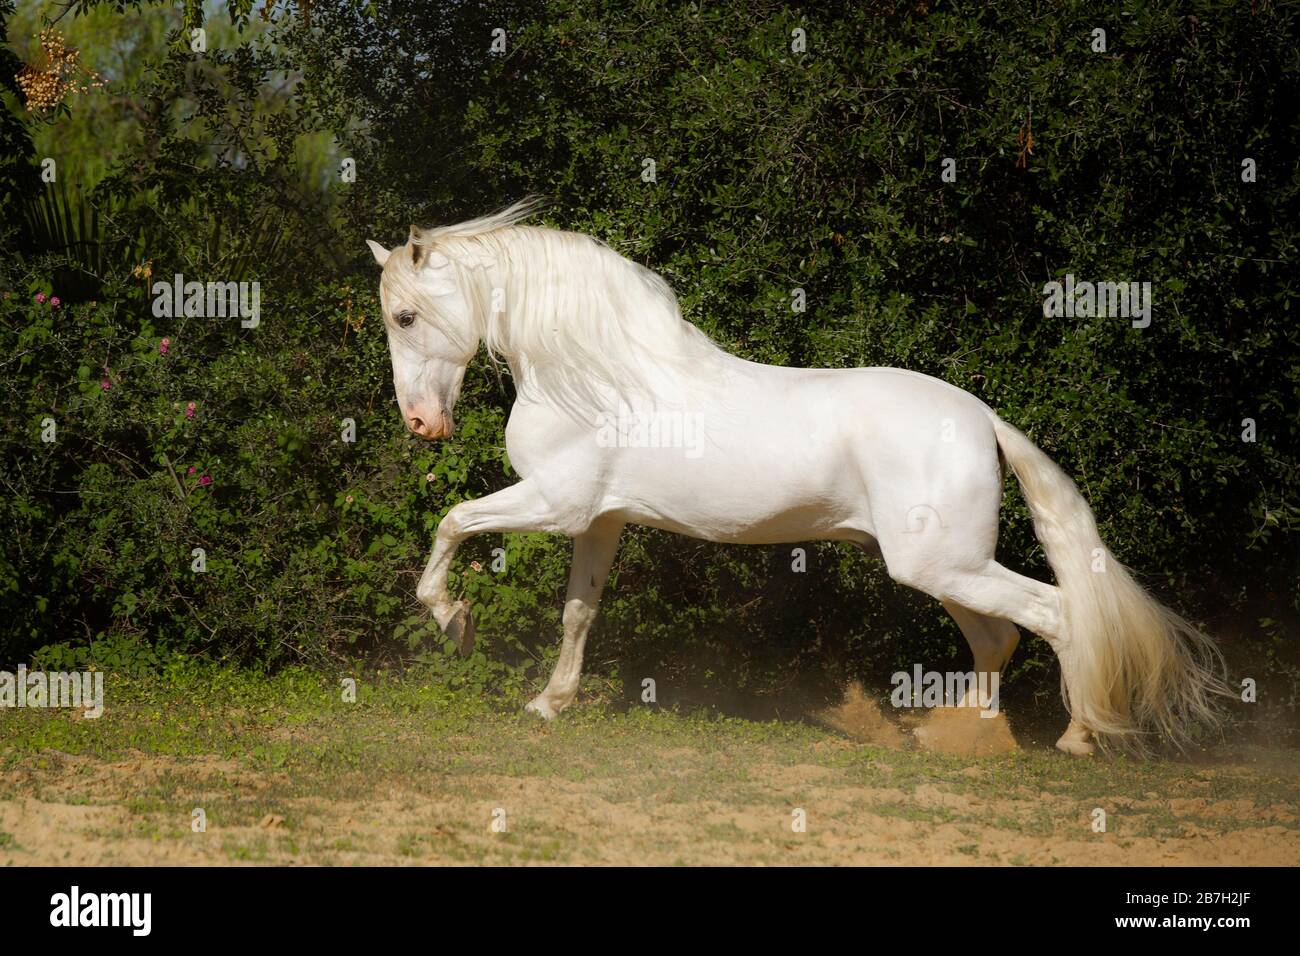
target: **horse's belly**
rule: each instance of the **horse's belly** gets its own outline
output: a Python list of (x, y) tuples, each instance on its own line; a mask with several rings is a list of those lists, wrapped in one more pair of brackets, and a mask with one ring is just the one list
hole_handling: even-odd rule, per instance
[(867, 496), (855, 471), (835, 468), (828, 456), (794, 454), (783, 457), (769, 451), (756, 457), (751, 449), (718, 449), (697, 459), (666, 457), (666, 450), (630, 449), (621, 452), (616, 460), (618, 480), (611, 482), (608, 507), (626, 520), (717, 542), (760, 544), (807, 540), (818, 538), (858, 538), (871, 532)]

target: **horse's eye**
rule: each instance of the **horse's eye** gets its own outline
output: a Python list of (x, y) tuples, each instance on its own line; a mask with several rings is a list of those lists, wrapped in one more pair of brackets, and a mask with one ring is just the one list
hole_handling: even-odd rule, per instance
[(398, 314), (397, 319), (399, 325), (404, 328), (411, 326), (415, 320), (415, 316), (413, 312), (405, 311)]

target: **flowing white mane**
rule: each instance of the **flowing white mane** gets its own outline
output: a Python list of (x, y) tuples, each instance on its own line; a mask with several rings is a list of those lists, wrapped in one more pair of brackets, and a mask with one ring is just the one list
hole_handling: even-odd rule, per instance
[[(413, 229), (410, 242), (388, 258), (382, 282), (422, 303), (421, 315), (437, 322), (452, 339), (468, 343), (479, 337), (493, 357), (504, 358), (525, 379), (515, 383), (524, 394), (588, 408), (597, 403), (601, 385), (625, 395), (634, 392), (663, 398), (662, 379), (676, 377), (690, 365), (698, 378), (700, 364), (720, 355), (718, 347), (682, 316), (675, 294), (665, 280), (588, 235), (519, 224), (536, 206), (527, 200), (489, 216), (428, 230)], [(451, 315), (438, 298), (421, 293), (417, 278), (420, 262), (434, 249), (450, 259), (471, 315)], [(651, 374), (661, 387), (651, 388)]]

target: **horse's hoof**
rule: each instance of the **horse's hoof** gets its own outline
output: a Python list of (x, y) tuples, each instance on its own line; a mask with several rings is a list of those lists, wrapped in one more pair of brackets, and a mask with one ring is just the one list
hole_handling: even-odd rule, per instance
[(464, 601), (458, 601), (455, 606), (452, 614), (443, 628), (444, 634), (455, 643), (461, 655), (467, 657), (471, 654), (474, 645), (475, 627), (468, 603)]
[(557, 711), (552, 706), (544, 697), (538, 696), (528, 703), (525, 707), (525, 711), (548, 721), (554, 720), (557, 715)]
[(1095, 746), (1086, 740), (1078, 737), (1071, 736), (1067, 734), (1060, 738), (1055, 745), (1058, 750), (1076, 756), (1092, 756), (1095, 751)]

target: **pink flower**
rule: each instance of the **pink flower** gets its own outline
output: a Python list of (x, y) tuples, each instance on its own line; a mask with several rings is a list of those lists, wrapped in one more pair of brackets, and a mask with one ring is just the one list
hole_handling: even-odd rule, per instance
[(431, 472), (426, 474), (426, 482), (432, 483), (437, 479), (434, 473)]
[(163, 337), (159, 345), (159, 353), (164, 355), (168, 354), (170, 342), (169, 338)]
[(62, 301), (56, 295), (50, 299), (50, 304), (52, 308), (58, 308)]
[(46, 297), (44, 293), (37, 293), (35, 297), (35, 301), (42, 304), (46, 301)]
[(212, 479), (210, 475), (205, 474), (200, 477), (199, 481), (200, 485), (205, 486), (212, 484)]
[(111, 389), (112, 385), (109, 379), (106, 376), (101, 382), (101, 389), (106, 392)]
[(193, 475), (196, 470), (196, 466), (189, 466), (187, 472), (187, 476)]
[(192, 419), (195, 414), (196, 406), (195, 402), (192, 401), (187, 404), (185, 415), (187, 419)]
[(469, 564), (473, 570), (477, 572), (482, 572), (482, 566), (478, 561), (473, 561)]

